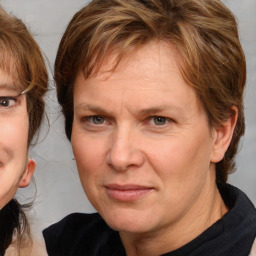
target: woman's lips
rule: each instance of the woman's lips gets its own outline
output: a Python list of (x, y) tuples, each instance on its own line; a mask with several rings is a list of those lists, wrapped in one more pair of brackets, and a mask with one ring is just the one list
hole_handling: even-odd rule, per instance
[(107, 193), (110, 198), (120, 201), (133, 201), (139, 199), (153, 190), (153, 188), (152, 187), (148, 187), (137, 185), (123, 185), (111, 184), (105, 186), (106, 188)]

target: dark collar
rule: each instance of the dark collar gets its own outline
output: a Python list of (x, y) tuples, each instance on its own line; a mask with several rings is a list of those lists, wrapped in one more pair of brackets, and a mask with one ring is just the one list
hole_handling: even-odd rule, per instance
[(163, 255), (166, 256), (214, 256), (248, 256), (252, 245), (256, 235), (256, 211), (254, 206), (245, 194), (237, 188), (228, 184), (218, 185), (219, 190), (224, 201), (230, 210), (229, 212), (200, 235), (189, 243), (178, 249)]

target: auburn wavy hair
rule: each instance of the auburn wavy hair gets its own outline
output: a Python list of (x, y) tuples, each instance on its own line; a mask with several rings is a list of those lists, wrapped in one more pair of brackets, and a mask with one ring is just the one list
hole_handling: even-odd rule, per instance
[[(12, 78), (16, 86), (20, 88), (20, 90), (26, 93), (26, 97), (29, 120), (28, 145), (29, 146), (33, 137), (39, 128), (43, 117), (45, 104), (43, 97), (47, 91), (48, 81), (48, 75), (43, 56), (39, 47), (21, 20), (13, 16), (8, 14), (0, 7), (0, 68)], [(22, 208), (26, 207), (28, 205), (20, 205), (17, 200), (13, 199), (0, 211), (0, 255), (4, 255), (5, 251), (9, 246), (12, 241), (14, 233), (15, 233), (19, 251), (24, 242), (28, 245), (32, 243), (30, 234), (30, 230), (26, 216)]]

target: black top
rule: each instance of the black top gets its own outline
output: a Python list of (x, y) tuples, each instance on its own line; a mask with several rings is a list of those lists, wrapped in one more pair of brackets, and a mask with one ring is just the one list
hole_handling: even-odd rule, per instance
[[(219, 189), (225, 203), (231, 210), (213, 225), (192, 241), (178, 249), (174, 251), (164, 254), (164, 256), (248, 256), (250, 252), (252, 245), (256, 235), (256, 211), (253, 205), (244, 193), (238, 189), (227, 184), (219, 188)], [(125, 252), (119, 236), (119, 233), (111, 229), (97, 213), (89, 214), (74, 213), (69, 215), (57, 223), (49, 227), (43, 231), (47, 249), (49, 256), (125, 256)]]

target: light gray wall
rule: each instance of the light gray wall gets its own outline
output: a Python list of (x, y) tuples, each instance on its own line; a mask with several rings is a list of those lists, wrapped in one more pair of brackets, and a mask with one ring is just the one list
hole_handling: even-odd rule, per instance
[[(32, 148), (30, 154), (37, 162), (37, 167), (35, 176), (37, 191), (37, 195), (32, 212), (31, 211), (32, 230), (39, 233), (41, 229), (57, 221), (69, 213), (74, 212), (92, 212), (94, 209), (87, 200), (81, 188), (70, 144), (67, 140), (64, 133), (63, 117), (60, 113), (59, 109), (55, 96), (54, 89), (52, 89), (46, 98), (47, 104), (47, 113), (50, 124), (50, 129), (47, 133), (48, 126), (46, 121), (44, 124), (41, 137), (45, 137), (42, 141)], [(255, 85), (256, 81), (256, 0), (225, 0), (224, 2), (233, 10), (238, 19), (241, 38), (247, 59), (248, 67), (248, 72), (247, 87), (245, 99), (245, 107), (247, 130), (242, 144), (242, 149), (238, 158), (238, 171), (234, 174), (230, 176), (230, 182), (236, 185), (246, 192), (256, 205), (256, 176), (254, 160), (256, 156), (256, 120), (255, 107), (256, 89)], [(1, 4), (8, 10), (23, 20), (28, 26), (43, 50), (49, 60), (49, 70), (50, 74), (53, 65), (56, 52), (60, 38), (68, 22), (76, 11), (80, 9), (87, 1), (77, 0), (1, 0)], [(23, 198), (32, 199), (35, 192), (34, 186), (31, 186), (27, 189), (23, 189), (19, 191), (18, 196), (22, 200)], [(51, 80), (51, 88), (53, 88), (53, 83)]]

